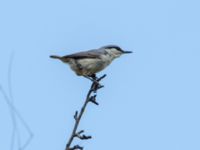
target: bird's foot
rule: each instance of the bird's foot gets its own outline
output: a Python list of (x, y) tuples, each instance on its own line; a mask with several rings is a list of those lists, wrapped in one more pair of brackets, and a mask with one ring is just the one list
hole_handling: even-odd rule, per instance
[(88, 76), (97, 81), (98, 77), (97, 78), (96, 74), (91, 74), (93, 75)]
[(99, 83), (106, 75), (104, 75), (98, 78), (96, 75), (97, 74), (94, 74), (90, 76), (83, 76), (86, 78), (92, 81), (93, 82), (92, 85), (92, 89), (94, 93), (96, 93), (98, 89), (105, 87)]
[(95, 80), (95, 82), (93, 82), (92, 87), (92, 88), (94, 92), (95, 93), (96, 93), (98, 89), (105, 87), (99, 83), (106, 75), (104, 75), (98, 78), (95, 74), (93, 75), (92, 76), (93, 80)]
[(88, 79), (94, 83), (99, 84), (98, 79), (97, 81), (96, 77), (92, 76), (83, 76)]

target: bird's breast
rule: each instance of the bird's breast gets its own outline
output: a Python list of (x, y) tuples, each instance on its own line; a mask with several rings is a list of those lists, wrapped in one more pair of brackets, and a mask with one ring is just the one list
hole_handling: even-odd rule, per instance
[(76, 59), (71, 59), (68, 64), (70, 65), (71, 69), (75, 71), (77, 75), (91, 75), (96, 73), (102, 70), (106, 67), (111, 63), (112, 59), (111, 59), (107, 56), (103, 56), (99, 58), (90, 58), (78, 59), (74, 60)]

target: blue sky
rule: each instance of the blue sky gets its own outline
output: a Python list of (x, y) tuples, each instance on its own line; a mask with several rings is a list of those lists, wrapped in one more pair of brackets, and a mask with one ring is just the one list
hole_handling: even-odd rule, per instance
[[(57, 0), (30, 1), (20, 0), (9, 0), (0, 2), (0, 16), (1, 20), (0, 27), (0, 84), (8, 95), (9, 91), (8, 75), (9, 61), (12, 54), (14, 55), (11, 75), (12, 91), (15, 105), (32, 130), (34, 137), (26, 150), (45, 149), (52, 150), (64, 148), (73, 126), (73, 117), (74, 111), (80, 108), (91, 82), (84, 78), (78, 77), (64, 64), (49, 58), (51, 54), (65, 55), (82, 50), (87, 50), (110, 44), (116, 44), (127, 50), (135, 51), (134, 54), (123, 56), (98, 75), (106, 73), (107, 77), (101, 82), (106, 86), (98, 94), (99, 108), (90, 104), (79, 127), (95, 138), (89, 141), (75, 141), (86, 148), (99, 150), (104, 149), (170, 150), (200, 150), (200, 123), (199, 119), (200, 109), (200, 73), (199, 69), (200, 61), (200, 31), (199, 10), (200, 2), (196, 0), (162, 0), (146, 0), (136, 1), (130, 0), (108, 1), (104, 0), (98, 1), (87, 0), (81, 1)], [(13, 126), (9, 108), (2, 94), (0, 94), (0, 149), (9, 150)], [(15, 139), (14, 150), (18, 150), (28, 138), (28, 134), (25, 128), (17, 117), (18, 128), (20, 132), (20, 145)]]

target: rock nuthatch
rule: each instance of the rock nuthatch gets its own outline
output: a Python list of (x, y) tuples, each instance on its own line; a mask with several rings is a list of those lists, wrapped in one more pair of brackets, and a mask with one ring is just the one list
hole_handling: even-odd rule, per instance
[(131, 51), (125, 51), (118, 46), (114, 45), (107, 45), (109, 46), (104, 46), (97, 49), (96, 49), (85, 51), (80, 52), (69, 55), (63, 56), (62, 57), (54, 55), (50, 56), (51, 58), (58, 59), (65, 63), (69, 64), (69, 65), (74, 72), (79, 76), (83, 76), (93, 81), (95, 78), (96, 80), (96, 74), (105, 68), (116, 58), (117, 58), (123, 54), (132, 53)]

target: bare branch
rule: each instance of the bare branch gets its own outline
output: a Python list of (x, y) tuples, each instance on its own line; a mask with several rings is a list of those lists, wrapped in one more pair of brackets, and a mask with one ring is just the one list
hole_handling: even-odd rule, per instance
[[(10, 149), (13, 150), (14, 148), (14, 143), (16, 138), (17, 138), (18, 148), (19, 149), (21, 148), (21, 144), (20, 131), (19, 131), (17, 122), (15, 113), (12, 109), (11, 106), (10, 108), (9, 106), (11, 115), (13, 126), (11, 140), (11, 145)], [(10, 104), (11, 102), (13, 106), (14, 104), (14, 100), (12, 92), (12, 77), (11, 79), (13, 64), (14, 54), (13, 51), (10, 57), (8, 68), (8, 74), (7, 72), (8, 78), (8, 82), (9, 96)]]
[(15, 114), (19, 119), (26, 129), (30, 135), (26, 142), (25, 143), (22, 147), (19, 148), (22, 150), (24, 150), (28, 145), (33, 137), (33, 134), (27, 123), (25, 121), (19, 112), (14, 105), (10, 102), (9, 98), (1, 85), (0, 86), (0, 91), (4, 97), (5, 100), (7, 104), (10, 108)]
[(75, 122), (71, 135), (66, 145), (66, 146), (65, 150), (83, 150), (83, 147), (79, 146), (80, 145), (76, 145), (72, 147), (71, 146), (71, 145), (75, 137), (77, 137), (82, 140), (87, 140), (92, 138), (92, 136), (80, 135), (85, 131), (83, 130), (82, 130), (78, 132), (77, 131), (80, 121), (84, 112), (86, 108), (88, 103), (91, 102), (96, 105), (100, 105), (96, 102), (96, 96), (98, 95), (92, 95), (92, 93), (96, 93), (97, 91), (98, 90), (103, 87), (103, 86), (98, 83), (102, 80), (102, 79), (106, 77), (106, 75), (101, 76), (103, 77), (98, 78), (94, 81), (93, 82), (87, 94), (86, 99), (81, 109), (78, 114), (78, 111), (76, 111), (74, 116)]
[[(11, 139), (11, 145), (10, 149), (13, 150), (14, 148), (15, 139), (17, 139), (18, 149), (23, 150), (27, 147), (30, 142), (33, 136), (33, 134), (28, 125), (23, 118), (19, 112), (16, 108), (14, 104), (14, 98), (12, 92), (12, 82), (11, 78), (13, 65), (14, 53), (12, 53), (10, 59), (8, 69), (8, 89), (9, 87), (8, 96), (1, 85), (0, 86), (0, 91), (4, 97), (4, 99), (6, 102), (10, 110), (12, 120), (13, 124), (13, 127)], [(19, 127), (18, 126), (17, 119), (19, 119), (19, 120), (26, 129), (29, 135), (29, 137), (25, 142), (24, 144), (21, 144), (21, 140)]]

